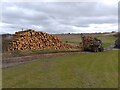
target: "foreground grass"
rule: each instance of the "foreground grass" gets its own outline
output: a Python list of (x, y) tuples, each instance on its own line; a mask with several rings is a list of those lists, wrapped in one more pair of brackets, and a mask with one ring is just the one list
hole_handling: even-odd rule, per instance
[(24, 87), (34, 88), (38, 88), (40, 87), (45, 88), (43, 87), (51, 88), (55, 88), (59, 87), (66, 88), (90, 88), (114, 88), (118, 86), (118, 52), (117, 50), (115, 51), (111, 51), (99, 53), (95, 53), (79, 54), (70, 55), (55, 57), (50, 58), (46, 58), (43, 60), (33, 61), (27, 64), (21, 65), (16, 66), (14, 67), (3, 69), (3, 86), (4, 88), (8, 87), (10, 88), (17, 87), (26, 88)]

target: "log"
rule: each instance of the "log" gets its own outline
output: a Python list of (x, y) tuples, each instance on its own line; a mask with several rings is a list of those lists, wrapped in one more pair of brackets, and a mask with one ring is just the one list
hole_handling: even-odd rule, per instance
[(9, 51), (18, 50), (31, 50), (46, 49), (53, 49), (58, 50), (63, 49), (61, 50), (65, 49), (69, 49), (74, 47), (71, 45), (66, 44), (59, 40), (58, 37), (56, 37), (52, 35), (42, 32), (37, 32), (33, 30), (29, 29), (28, 30), (16, 32), (15, 33), (13, 36), (12, 41), (12, 43), (8, 48)]

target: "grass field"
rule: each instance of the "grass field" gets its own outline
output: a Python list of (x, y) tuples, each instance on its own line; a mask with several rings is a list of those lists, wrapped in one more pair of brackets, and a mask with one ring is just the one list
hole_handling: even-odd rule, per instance
[[(106, 48), (111, 45), (114, 45), (116, 38), (112, 35), (111, 35), (98, 34), (94, 35), (94, 36), (100, 39), (100, 41), (101, 39), (103, 43), (103, 47)], [(66, 42), (69, 43), (78, 44), (82, 41), (80, 35), (76, 35), (76, 38), (74, 35), (73, 38), (71, 34), (71, 38), (69, 37), (70, 38), (66, 38), (67, 36), (64, 38), (63, 36), (61, 40), (66, 43)]]
[(77, 47), (77, 49), (73, 49), (59, 50), (47, 50), (49, 49), (41, 50), (37, 49), (39, 50), (22, 50), (24, 51), (19, 50), (11, 51), (2, 53), (2, 57), (3, 59), (6, 58), (19, 57), (28, 55), (32, 55), (46, 53), (54, 53), (68, 51), (74, 51), (79, 50)]
[(116, 38), (112, 35), (98, 35), (97, 38), (101, 39), (103, 43), (103, 47), (105, 47), (105, 48), (111, 45), (114, 45), (115, 43)]
[[(65, 51), (63, 50), (27, 50), (21, 51), (17, 50), (19, 51), (5, 52), (6, 48), (7, 47), (10, 40), (7, 40), (3, 39), (3, 45), (4, 51), (3, 49), (4, 52), (2, 54), (4, 59), (5, 58), (14, 57), (19, 56), (28, 55), (41, 53), (46, 52), (54, 52)], [(58, 35), (60, 34), (56, 35), (61, 39), (62, 42), (67, 43), (65, 42), (72, 44), (77, 44), (78, 45), (81, 41), (80, 34), (64, 34), (60, 35), (62, 34)], [(106, 48), (111, 45), (114, 45), (115, 41), (115, 37), (112, 35), (108, 35), (98, 34), (93, 35), (95, 36), (101, 40), (102, 40), (103, 44), (103, 47)], [(79, 48), (74, 48), (76, 49), (69, 49), (72, 50), (79, 50)]]
[(3, 87), (5, 88), (10, 87), (8, 88), (13, 88), (17, 87), (17, 88), (21, 87), (25, 88), (29, 87), (30, 88), (40, 88), (38, 87), (45, 88), (43, 87), (50, 88), (59, 88), (57, 87), (68, 88), (117, 88), (118, 86), (118, 50), (113, 50), (115, 51), (110, 51), (99, 53), (95, 53), (77, 54), (69, 55), (56, 57), (46, 58), (44, 58), (44, 60), (33, 61), (29, 63), (8, 68), (3, 69)]

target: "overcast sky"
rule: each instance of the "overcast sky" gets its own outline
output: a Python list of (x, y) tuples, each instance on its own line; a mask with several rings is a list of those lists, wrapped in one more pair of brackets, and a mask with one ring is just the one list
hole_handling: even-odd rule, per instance
[(0, 33), (14, 33), (22, 29), (29, 29), (29, 28), (33, 29), (37, 31), (41, 31), (49, 33), (73, 33), (100, 32), (106, 32), (117, 31), (118, 29), (118, 2), (114, 2), (111, 0), (105, 0), (102, 2), (2, 2), (2, 19), (0, 22)]

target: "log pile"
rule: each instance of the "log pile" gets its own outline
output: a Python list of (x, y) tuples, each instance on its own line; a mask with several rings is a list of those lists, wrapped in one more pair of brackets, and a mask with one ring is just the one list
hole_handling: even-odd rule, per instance
[(11, 45), (10, 45), (8, 49), (9, 51), (20, 50), (30, 50), (45, 49), (51, 49), (60, 50), (73, 48), (73, 46), (69, 44), (65, 44), (61, 42), (58, 38), (52, 35), (45, 33), (41, 32), (37, 32), (33, 30), (29, 29), (30, 30), (20, 31), (15, 33), (12, 39)]
[(102, 52), (104, 49), (102, 45), (102, 41), (101, 40), (96, 38), (97, 37), (88, 36), (84, 36), (82, 37), (83, 43), (83, 50), (86, 51), (98, 52), (98, 51)]
[(90, 36), (84, 36), (82, 39), (83, 45), (84, 47), (88, 47), (89, 45), (93, 44), (94, 40), (94, 38)]

